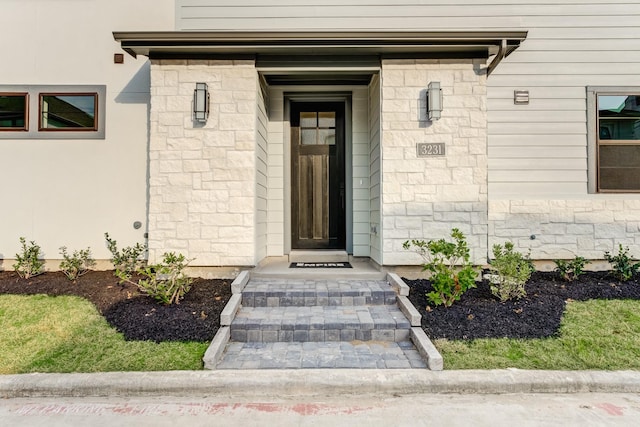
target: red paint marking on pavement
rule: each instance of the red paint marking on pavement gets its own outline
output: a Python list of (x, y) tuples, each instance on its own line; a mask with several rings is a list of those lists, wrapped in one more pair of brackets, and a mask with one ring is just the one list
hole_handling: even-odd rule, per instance
[(619, 416), (623, 416), (623, 407), (620, 407), (610, 403), (603, 403), (599, 404), (596, 404), (595, 406), (605, 411), (610, 415)]
[(266, 413), (293, 412), (303, 416), (344, 414), (348, 415), (373, 409), (372, 407), (349, 406), (345, 407), (311, 403), (290, 404), (272, 403), (180, 403), (169, 402), (162, 404), (133, 404), (129, 403), (117, 404), (90, 403), (50, 404), (28, 404), (17, 408), (16, 413), (23, 416), (89, 415), (116, 414), (124, 416), (164, 416), (168, 414), (194, 415), (207, 414), (211, 415), (229, 413), (240, 410), (247, 410)]
[(336, 407), (325, 404), (304, 403), (292, 405), (285, 404), (261, 403), (252, 403), (239, 406), (261, 412), (275, 413), (273, 412), (294, 412), (303, 416), (307, 416), (329, 414), (351, 414), (372, 409), (372, 407), (360, 407), (356, 406), (348, 407)]

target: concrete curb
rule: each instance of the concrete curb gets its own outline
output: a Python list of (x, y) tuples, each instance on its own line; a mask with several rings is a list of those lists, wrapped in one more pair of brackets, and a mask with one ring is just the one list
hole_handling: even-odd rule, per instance
[(405, 395), (430, 393), (445, 394), (568, 393), (587, 392), (610, 393), (640, 393), (640, 371), (533, 371), (512, 369), (502, 370), (468, 370), (435, 372), (426, 370), (377, 370), (328, 369), (320, 370), (181, 371), (159, 372), (128, 372), (85, 374), (29, 374), (0, 376), (0, 398), (59, 396), (64, 397), (131, 396), (242, 396), (257, 398), (266, 398), (290, 396), (389, 395), (396, 394)]

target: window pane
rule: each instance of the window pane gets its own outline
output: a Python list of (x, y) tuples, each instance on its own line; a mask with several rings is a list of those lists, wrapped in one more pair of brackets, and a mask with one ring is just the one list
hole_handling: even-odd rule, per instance
[(27, 94), (6, 94), (4, 95), (0, 95), (0, 130), (25, 130), (27, 121)]
[(600, 139), (604, 140), (608, 139), (617, 140), (640, 140), (640, 95), (598, 95), (599, 132), (598, 133)]
[(319, 140), (318, 144), (323, 145), (335, 145), (335, 129), (319, 129), (318, 132)]
[(317, 113), (313, 112), (301, 112), (300, 115), (300, 126), (302, 127), (313, 128), (317, 127)]
[(598, 95), (598, 108), (600, 117), (640, 117), (640, 95)]
[(302, 129), (301, 132), (301, 145), (316, 145), (317, 143), (317, 133), (316, 129)]
[(599, 138), (602, 140), (640, 140), (640, 118), (636, 119), (601, 119), (599, 122)]
[(64, 94), (51, 95), (43, 94), (40, 100), (40, 129), (58, 129), (93, 130), (97, 129), (96, 112), (96, 107), (97, 94), (84, 95)]
[(640, 190), (640, 145), (601, 145), (599, 149), (599, 163), (600, 161), (599, 185), (601, 190)]
[(330, 127), (334, 127), (336, 126), (335, 121), (335, 112), (319, 112), (319, 122), (318, 126), (326, 128)]

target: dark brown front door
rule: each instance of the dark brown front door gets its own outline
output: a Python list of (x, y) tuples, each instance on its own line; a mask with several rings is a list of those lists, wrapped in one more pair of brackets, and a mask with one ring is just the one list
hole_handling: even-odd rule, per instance
[(291, 102), (292, 189), (292, 249), (345, 249), (345, 167), (344, 154), (345, 104), (340, 102)]

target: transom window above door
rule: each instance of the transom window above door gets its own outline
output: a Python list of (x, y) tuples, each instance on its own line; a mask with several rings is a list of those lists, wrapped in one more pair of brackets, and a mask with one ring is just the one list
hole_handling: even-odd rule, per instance
[(300, 112), (300, 136), (302, 145), (335, 145), (336, 141), (336, 112)]

